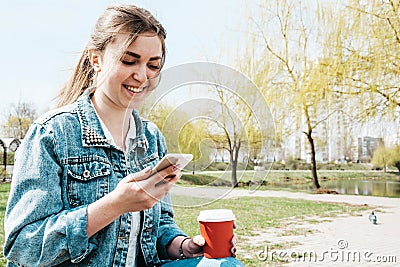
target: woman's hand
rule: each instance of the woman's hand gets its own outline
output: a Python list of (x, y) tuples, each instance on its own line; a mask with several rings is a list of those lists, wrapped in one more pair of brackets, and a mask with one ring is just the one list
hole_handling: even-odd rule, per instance
[(182, 245), (182, 250), (183, 256), (187, 258), (191, 258), (204, 255), (203, 254), (203, 247), (205, 243), (205, 241), (203, 237), (199, 235), (197, 236), (192, 237), (194, 238), (188, 238), (184, 236), (178, 236), (173, 239), (171, 243), (167, 246), (167, 250), (168, 254), (171, 259), (178, 259), (181, 257), (180, 252), (180, 248)]
[(202, 256), (203, 254), (203, 247), (205, 244), (205, 239), (200, 235), (196, 235), (187, 241), (183, 244), (182, 248), (186, 257), (193, 257)]
[[(137, 173), (129, 175), (120, 181), (114, 191), (112, 192), (116, 207), (116, 208), (121, 210), (121, 213), (145, 210), (153, 207), (155, 203), (167, 195), (173, 184), (178, 180), (181, 175), (181, 173), (177, 166), (173, 165), (159, 172), (152, 174), (151, 169), (147, 168)], [(164, 179), (168, 177), (168, 182)]]
[[(175, 166), (171, 166), (157, 173), (151, 175), (151, 169), (147, 168), (135, 174), (129, 175), (120, 181), (114, 190), (100, 199), (88, 205), (87, 213), (88, 221), (86, 230), (89, 237), (93, 235), (97, 232), (102, 229), (124, 213), (144, 210), (153, 207), (155, 203), (165, 196), (169, 191), (174, 183), (178, 180), (181, 175), (180, 170)], [(172, 176), (174, 178), (168, 178), (168, 182), (165, 182), (164, 178), (168, 177)]]
[[(203, 254), (203, 248), (205, 244), (206, 243), (204, 238), (200, 235), (196, 235), (187, 241), (184, 242), (182, 246), (183, 251), (185, 256), (188, 257), (193, 257), (202, 256)], [(232, 257), (236, 257), (236, 250), (237, 236), (235, 233), (231, 241), (232, 247), (231, 246), (231, 251)]]

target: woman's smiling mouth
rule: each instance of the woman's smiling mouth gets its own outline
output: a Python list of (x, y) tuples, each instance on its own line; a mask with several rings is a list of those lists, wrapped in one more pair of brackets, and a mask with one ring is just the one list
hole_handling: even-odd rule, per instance
[(137, 88), (132, 86), (127, 85), (123, 85), (125, 89), (126, 89), (131, 92), (136, 93), (140, 93), (144, 91), (146, 87), (141, 87)]

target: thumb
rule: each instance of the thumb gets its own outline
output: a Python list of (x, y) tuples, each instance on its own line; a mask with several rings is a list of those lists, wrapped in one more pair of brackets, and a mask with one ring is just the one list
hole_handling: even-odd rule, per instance
[(151, 172), (151, 167), (146, 167), (145, 169), (141, 170), (141, 171), (136, 173), (130, 174), (126, 177), (126, 181), (129, 182), (135, 182), (147, 179), (149, 176)]
[(197, 235), (192, 238), (194, 244), (198, 245), (199, 246), (203, 246), (205, 245), (205, 241), (204, 237), (200, 235)]

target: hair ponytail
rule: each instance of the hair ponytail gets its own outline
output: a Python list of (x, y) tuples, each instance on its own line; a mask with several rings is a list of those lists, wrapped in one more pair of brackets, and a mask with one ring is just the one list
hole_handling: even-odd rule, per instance
[(73, 71), (73, 75), (71, 77), (59, 92), (57, 97), (59, 101), (57, 105), (59, 107), (69, 104), (73, 102), (79, 98), (87, 88), (93, 85), (93, 78), (95, 73), (93, 69), (89, 60), (87, 50), (85, 50), (82, 54), (78, 62)]

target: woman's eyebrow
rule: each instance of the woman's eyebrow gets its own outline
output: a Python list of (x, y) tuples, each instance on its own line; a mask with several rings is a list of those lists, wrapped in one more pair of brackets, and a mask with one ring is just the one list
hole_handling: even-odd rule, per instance
[[(130, 51), (129, 51), (124, 52), (128, 55), (129, 55), (135, 58), (140, 59), (141, 57), (141, 55), (135, 53)], [(150, 57), (149, 61), (159, 60), (163, 59), (159, 56), (153, 56), (155, 57)]]

